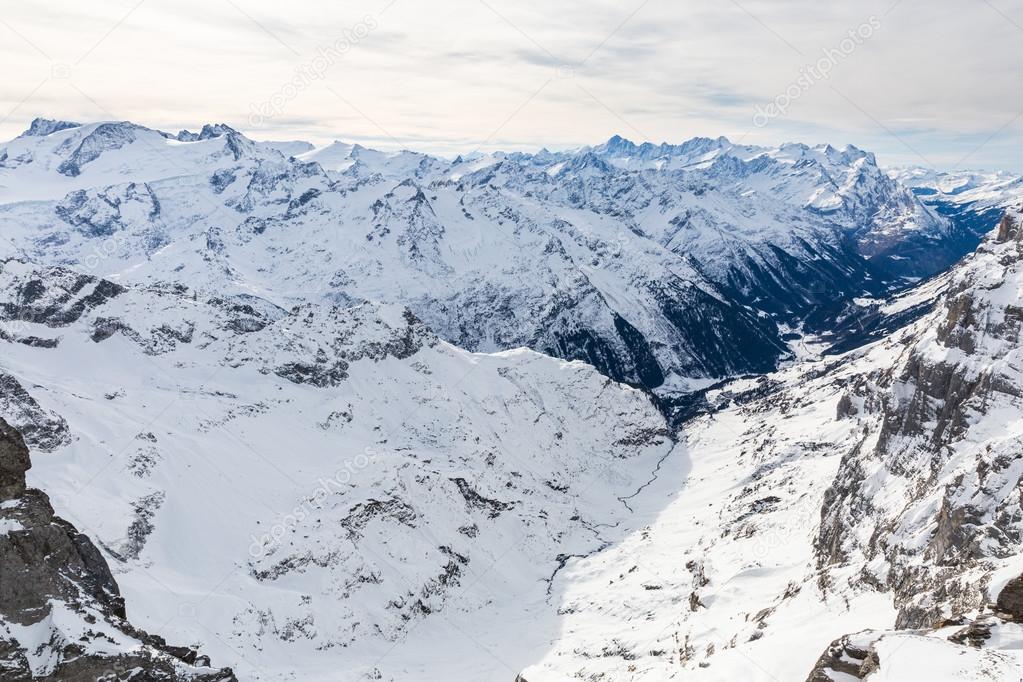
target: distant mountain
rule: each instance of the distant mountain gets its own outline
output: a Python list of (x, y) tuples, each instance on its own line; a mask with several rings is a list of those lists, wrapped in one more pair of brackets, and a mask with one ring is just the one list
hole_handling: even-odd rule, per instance
[(889, 176), (910, 188), (927, 203), (937, 204), (946, 203), (964, 205), (973, 205), (978, 209), (1007, 209), (1017, 204), (1023, 191), (1023, 176), (1001, 171), (937, 171), (930, 169), (909, 167), (889, 170)]
[(492, 154), (449, 161), (413, 152), (385, 153), (339, 142), (294, 156), (219, 124), (173, 135), (125, 122), (81, 124), (34, 123), (28, 134), (0, 146), (0, 216), (5, 222), (5, 254), (43, 263), (86, 267), (121, 282), (180, 282), (204, 294), (257, 294), (282, 305), (308, 300), (402, 302), (447, 340), (472, 350), (490, 351), (525, 346), (568, 359), (584, 359), (611, 377), (672, 395), (729, 376), (768, 370), (790, 356), (796, 329), (818, 333), (854, 297), (880, 296), (949, 265), (941, 247), (950, 239), (949, 224), (878, 168), (873, 155), (851, 147), (787, 145), (774, 149), (735, 145), (724, 138), (699, 138), (677, 145), (638, 145), (616, 136), (603, 145), (571, 152)]
[(972, 251), (991, 224), (997, 221), (1005, 210), (1017, 204), (1023, 194), (1023, 177), (1002, 171), (993, 172), (977, 171), (951, 171), (945, 172), (913, 167), (889, 170), (889, 175), (912, 190), (924, 203), (950, 220), (963, 256)]

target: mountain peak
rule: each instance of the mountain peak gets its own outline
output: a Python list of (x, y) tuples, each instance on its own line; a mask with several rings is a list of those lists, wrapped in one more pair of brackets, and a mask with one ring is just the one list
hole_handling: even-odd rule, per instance
[(607, 142), (597, 148), (601, 152), (610, 154), (633, 153), (636, 149), (636, 145), (631, 141), (617, 134), (610, 138)]
[(37, 117), (33, 119), (28, 129), (22, 133), (20, 137), (42, 137), (62, 130), (79, 127), (83, 124), (75, 122)]
[(198, 135), (197, 139), (202, 140), (208, 139), (225, 135), (240, 135), (240, 133), (226, 124), (219, 123), (217, 124), (205, 124)]

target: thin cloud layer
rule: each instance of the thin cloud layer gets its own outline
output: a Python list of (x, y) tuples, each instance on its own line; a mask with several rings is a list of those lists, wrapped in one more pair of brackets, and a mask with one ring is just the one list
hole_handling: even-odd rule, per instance
[(62, 1), (6, 6), (0, 18), (0, 52), (7, 68), (0, 89), (0, 135), (12, 138), (36, 115), (86, 120), (129, 119), (162, 128), (194, 127), (208, 121), (225, 121), (259, 139), (348, 139), (387, 148), (408, 147), (447, 155), (482, 149), (560, 148), (598, 142), (616, 133), (635, 139), (677, 141), (696, 135), (726, 135), (742, 142), (772, 144), (787, 140), (856, 144), (876, 151), (883, 162), (898, 165), (993, 167), (1022, 171), (1023, 92), (1019, 87), (1016, 47), (1023, 38), (1023, 0), (987, 0), (966, 4), (945, 0), (923, 4), (910, 0), (831, 4), (758, 0), (712, 1), (561, 2), (474, 0), (273, 3), (266, 0), (132, 0), (85, 5)]

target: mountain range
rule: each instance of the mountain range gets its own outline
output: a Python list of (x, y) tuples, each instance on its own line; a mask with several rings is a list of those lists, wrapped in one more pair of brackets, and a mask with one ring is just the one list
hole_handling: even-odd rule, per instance
[(475, 154), (450, 160), (410, 151), (382, 152), (351, 143), (256, 142), (223, 123), (172, 134), (127, 122), (88, 123), (36, 119), (20, 137), (0, 145), (0, 385), (0, 566), (19, 588), (0, 588), (0, 668), (16, 679), (126, 679), (132, 669), (159, 680), (482, 680), (865, 679), (1013, 679), (1023, 674), (1023, 566), (1020, 562), (1020, 349), (1023, 180), (1004, 174), (883, 168), (863, 149), (791, 144), (766, 149), (712, 137), (659, 145), (622, 139), (576, 150)]

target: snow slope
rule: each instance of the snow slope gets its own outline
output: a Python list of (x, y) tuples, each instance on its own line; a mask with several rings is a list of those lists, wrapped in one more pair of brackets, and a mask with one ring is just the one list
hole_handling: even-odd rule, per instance
[[(345, 309), (306, 304), (286, 311), (251, 297), (204, 301), (176, 288), (124, 288), (68, 271), (8, 261), (0, 273), (7, 342), (2, 369), (27, 388), (40, 407), (63, 416), (70, 438), (37, 458), (29, 482), (46, 488), (57, 510), (102, 547), (125, 597), (131, 620), (174, 641), (202, 643), (204, 652), (245, 680), (437, 679), (438, 671), (458, 679), (505, 680), (546, 646), (555, 626), (547, 588), (569, 556), (588, 553), (606, 545), (630, 510), (616, 498), (633, 495), (672, 446), (663, 419), (644, 393), (616, 384), (582, 363), (567, 363), (522, 349), (487, 355), (467, 353), (441, 341), (405, 308), (365, 304)], [(499, 651), (507, 670), (487, 650)]]
[(0, 274), (6, 345), (4, 370), (33, 397), (18, 413), (36, 427), (31, 440), (46, 447), (29, 479), (51, 491), (55, 508), (97, 541), (111, 563), (135, 623), (201, 648), (244, 680), (447, 679), (553, 681), (576, 679), (858, 679), (867, 664), (876, 679), (961, 680), (1015, 674), (1020, 668), (1023, 586), (1018, 513), (1020, 477), (1018, 368), (1023, 220), (1012, 213), (975, 255), (953, 270), (936, 312), (865, 349), (727, 385), (706, 394), (717, 411), (689, 420), (674, 443), (650, 400), (578, 363), (565, 363), (522, 350), (486, 355), (463, 352), (440, 340), (402, 307), (363, 304), (346, 309), (305, 304), (288, 310), (251, 296), (203, 299), (181, 286), (123, 287), (69, 270), (8, 261)]
[(230, 669), (212, 669), (208, 658), (188, 647), (169, 646), (163, 639), (140, 630), (127, 621), (123, 597), (99, 549), (68, 522), (56, 516), (45, 493), (27, 487), (25, 473), (31, 466), (29, 451), (19, 433), (0, 419), (0, 574), (4, 579), (0, 586), (0, 677), (13, 682), (34, 679), (56, 682), (122, 679), (145, 679), (154, 682), (238, 682)]

